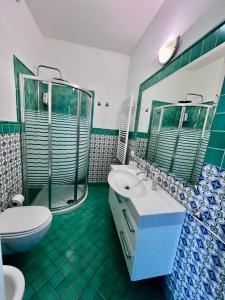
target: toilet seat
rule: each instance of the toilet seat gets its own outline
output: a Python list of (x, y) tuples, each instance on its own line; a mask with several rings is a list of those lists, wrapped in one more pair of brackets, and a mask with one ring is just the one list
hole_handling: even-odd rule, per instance
[(0, 237), (5, 238), (11, 238), (33, 234), (36, 232), (40, 231), (51, 223), (52, 219), (52, 214), (48, 208), (41, 206), (24, 206), (22, 207), (18, 207), (6, 209), (0, 216)]

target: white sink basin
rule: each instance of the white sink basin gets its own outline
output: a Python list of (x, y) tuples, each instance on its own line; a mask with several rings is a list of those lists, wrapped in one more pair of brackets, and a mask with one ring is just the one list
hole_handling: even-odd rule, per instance
[(23, 298), (24, 291), (25, 287), (25, 282), (24, 277), (21, 271), (18, 269), (12, 266), (7, 265), (3, 265), (3, 276), (4, 280), (5, 296), (5, 300), (22, 300)]
[(117, 193), (122, 196), (127, 198), (134, 197), (140, 197), (144, 195), (147, 191), (146, 187), (141, 179), (134, 174), (128, 171), (124, 170), (113, 170), (109, 173), (108, 180), (109, 184), (112, 189)]

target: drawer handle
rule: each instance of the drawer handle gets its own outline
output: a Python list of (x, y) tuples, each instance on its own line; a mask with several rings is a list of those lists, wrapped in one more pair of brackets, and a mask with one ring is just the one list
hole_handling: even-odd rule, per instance
[(119, 203), (122, 203), (122, 201), (116, 192), (115, 192), (117, 199)]
[(128, 248), (125, 237), (123, 231), (120, 231), (120, 235), (122, 243), (122, 246), (124, 250), (127, 257), (127, 258), (131, 258), (131, 255)]
[(127, 213), (126, 209), (122, 209), (123, 214), (127, 224), (130, 231), (131, 232), (135, 232), (135, 229), (134, 229), (130, 220), (127, 214)]

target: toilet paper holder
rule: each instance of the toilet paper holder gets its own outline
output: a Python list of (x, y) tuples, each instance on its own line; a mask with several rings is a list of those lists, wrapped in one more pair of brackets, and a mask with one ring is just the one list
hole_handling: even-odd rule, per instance
[(22, 194), (15, 194), (14, 195), (13, 190), (10, 190), (8, 194), (8, 206), (11, 207), (17, 207), (22, 206), (25, 198), (24, 197)]

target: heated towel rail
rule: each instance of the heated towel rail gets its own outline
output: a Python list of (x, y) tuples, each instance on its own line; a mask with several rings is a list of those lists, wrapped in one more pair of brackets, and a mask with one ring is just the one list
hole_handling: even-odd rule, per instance
[(125, 100), (121, 103), (120, 114), (119, 137), (118, 135), (117, 159), (123, 164), (125, 164), (126, 158), (127, 147), (128, 143), (128, 139), (130, 123), (132, 106), (133, 101), (133, 97), (131, 96)]

